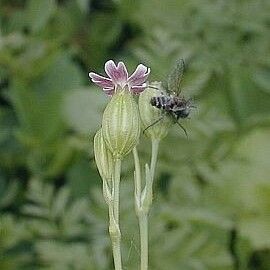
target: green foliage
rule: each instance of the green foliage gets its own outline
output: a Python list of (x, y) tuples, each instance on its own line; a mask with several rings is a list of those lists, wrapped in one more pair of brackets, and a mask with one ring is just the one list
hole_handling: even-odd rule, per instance
[[(154, 206), (150, 218), (150, 269), (223, 270), (269, 270), (270, 238), (270, 205), (269, 158), (270, 154), (269, 135), (270, 113), (269, 80), (270, 76), (269, 27), (270, 1), (216, 1), (150, 0), (146, 1), (80, 0), (1, 0), (0, 5), (0, 270), (58, 269), (90, 270), (95, 269), (112, 269), (112, 261), (107, 229), (107, 209), (101, 193), (101, 183), (93, 162), (92, 136), (100, 126), (102, 112), (108, 100), (101, 90), (89, 85), (87, 75), (90, 70), (102, 71), (106, 59), (123, 59), (131, 69), (140, 61), (151, 67), (151, 80), (164, 80), (177, 59), (184, 58), (187, 66), (183, 79), (182, 93), (188, 97), (194, 97), (197, 108), (189, 120), (182, 123), (188, 131), (189, 140), (175, 127), (161, 144), (155, 188)], [(138, 269), (138, 247), (137, 222), (133, 211), (133, 163), (129, 160), (123, 164), (123, 181), (121, 187), (121, 227), (123, 235), (123, 255), (125, 269)], [(139, 151), (144, 162), (148, 162), (150, 142), (142, 137)]]
[(42, 30), (43, 28), (47, 23), (51, 16), (52, 16), (56, 6), (55, 5), (55, 0), (32, 0), (28, 1), (27, 6), (26, 8), (27, 12), (28, 25), (32, 32), (37, 32)]

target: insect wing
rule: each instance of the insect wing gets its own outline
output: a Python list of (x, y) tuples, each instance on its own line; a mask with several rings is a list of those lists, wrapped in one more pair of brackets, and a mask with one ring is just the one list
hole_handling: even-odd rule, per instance
[(168, 78), (168, 90), (169, 92), (174, 94), (179, 95), (181, 91), (181, 84), (185, 67), (185, 64), (183, 59), (179, 59), (173, 69)]
[(161, 88), (162, 86), (163, 93), (169, 94), (168, 85), (168, 81), (162, 81)]

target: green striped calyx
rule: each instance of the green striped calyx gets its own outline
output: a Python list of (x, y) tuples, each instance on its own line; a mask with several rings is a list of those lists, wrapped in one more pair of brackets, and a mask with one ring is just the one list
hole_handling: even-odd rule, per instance
[(119, 91), (114, 94), (111, 100), (108, 104), (105, 110), (103, 115), (102, 126), (102, 134), (108, 148), (111, 152), (114, 159), (123, 159), (134, 147), (138, 143), (140, 134), (140, 121), (138, 107), (131, 93), (126, 90), (122, 90), (124, 91)]

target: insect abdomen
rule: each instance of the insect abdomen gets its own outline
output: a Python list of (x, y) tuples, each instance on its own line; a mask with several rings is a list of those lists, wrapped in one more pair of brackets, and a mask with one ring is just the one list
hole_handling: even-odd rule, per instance
[(165, 96), (158, 96), (156, 97), (152, 97), (151, 100), (151, 105), (155, 107), (160, 109), (161, 108), (165, 109), (164, 108), (166, 107), (167, 101), (167, 100)]

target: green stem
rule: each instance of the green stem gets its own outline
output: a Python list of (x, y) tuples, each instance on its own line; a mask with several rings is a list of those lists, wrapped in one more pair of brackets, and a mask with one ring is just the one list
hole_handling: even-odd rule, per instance
[(115, 162), (114, 180), (113, 200), (114, 208), (114, 217), (117, 224), (119, 224), (119, 213), (120, 189), (120, 183), (121, 165), (121, 161), (120, 159), (116, 159)]
[(141, 174), (140, 163), (138, 154), (137, 149), (135, 146), (133, 149), (133, 153), (135, 168), (135, 179), (134, 177), (135, 185), (135, 192), (136, 196), (139, 196), (138, 200), (139, 199), (140, 201), (141, 189)]
[(140, 235), (141, 264), (141, 270), (147, 270), (148, 268), (148, 220), (149, 209), (151, 205), (152, 199), (152, 188), (157, 160), (159, 144), (159, 140), (152, 140), (152, 152), (150, 168), (150, 175), (146, 168), (145, 181), (145, 193), (144, 198), (142, 197), (141, 184), (141, 179), (140, 164), (138, 155), (136, 147), (133, 150), (133, 154), (135, 166), (135, 203), (136, 211), (139, 223)]
[(152, 149), (151, 164), (150, 166), (151, 180), (152, 185), (153, 183), (155, 171), (157, 160), (158, 155), (159, 143), (161, 141), (153, 139), (152, 140)]
[(139, 217), (140, 238), (141, 250), (141, 270), (147, 270), (148, 268), (148, 214), (146, 213), (141, 213), (141, 214)]
[(120, 184), (121, 164), (121, 160), (117, 159), (116, 161), (115, 159), (115, 166), (113, 182), (112, 196), (112, 200), (109, 203), (109, 209), (110, 225), (109, 229), (112, 245), (113, 254), (115, 270), (122, 270), (121, 248), (121, 234), (119, 224), (119, 206)]
[(121, 234), (118, 223), (117, 225), (116, 223), (113, 214), (113, 204), (109, 205), (110, 221), (109, 229), (112, 245), (113, 255), (115, 270), (122, 270), (121, 250)]
[(113, 254), (115, 270), (122, 270), (122, 266), (121, 253), (121, 235), (119, 231), (119, 237), (112, 237), (111, 235), (112, 245)]

